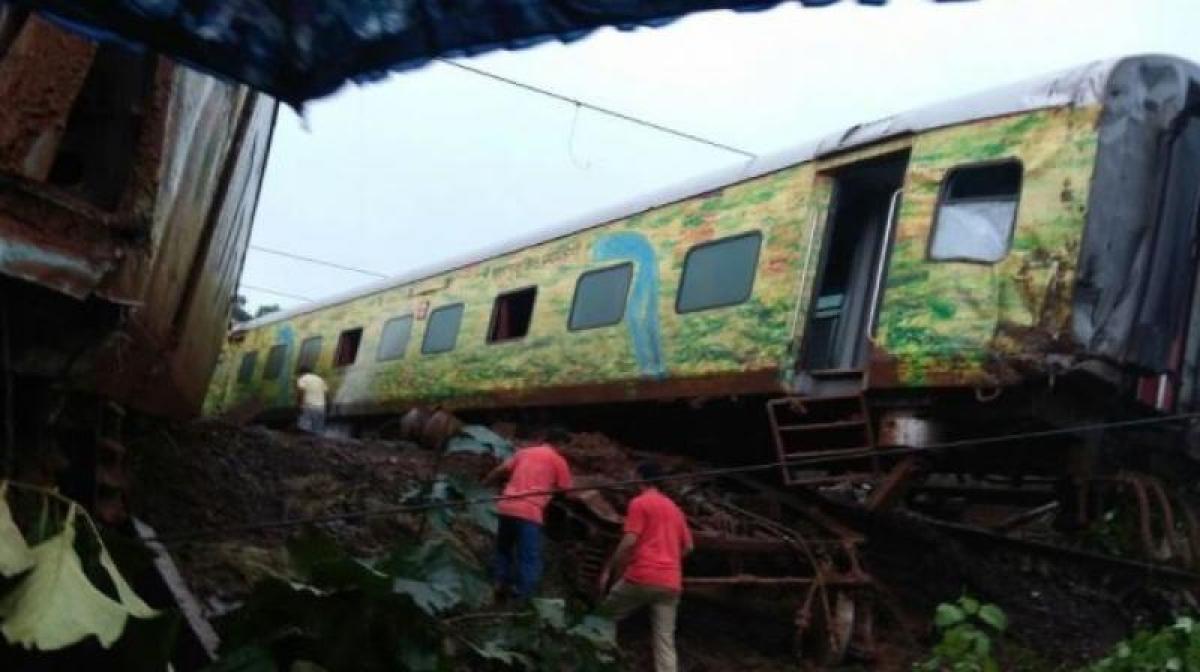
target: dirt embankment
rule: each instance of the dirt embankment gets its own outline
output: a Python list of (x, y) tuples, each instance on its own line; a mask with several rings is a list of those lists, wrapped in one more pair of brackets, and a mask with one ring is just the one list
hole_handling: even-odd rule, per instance
[[(324, 439), (208, 421), (149, 429), (137, 439), (132, 509), (164, 538), (225, 529), (170, 547), (192, 589), (208, 607), (217, 611), (244, 596), (255, 580), (283, 564), (283, 544), (298, 528), (281, 526), (239, 531), (239, 527), (297, 518), (310, 518), (400, 506), (407, 495), (440, 472), (477, 482), (495, 462), (491, 458), (466, 454), (441, 457), (406, 442)], [(988, 547), (966, 545), (897, 515), (856, 522), (867, 535), (864, 566), (887, 591), (877, 622), (883, 648), (879, 661), (858, 669), (902, 670), (928, 647), (928, 617), (939, 602), (953, 600), (965, 591), (1000, 605), (1012, 618), (1010, 651), (1014, 652), (1010, 669), (1051, 670), (1102, 654), (1134, 627), (1165, 617), (1178, 602), (1179, 592), (1155, 584)], [(737, 669), (765, 671), (798, 669), (790, 648), (794, 625), (789, 619), (757, 617), (685, 598), (679, 621), (679, 646), (683, 669), (693, 672)], [(636, 460), (632, 452), (599, 434), (576, 434), (563, 450), (579, 483), (627, 479)], [(377, 554), (421, 525), (413, 515), (392, 515), (323, 523), (321, 527), (359, 555)], [(630, 653), (630, 669), (649, 669), (649, 628), (644, 616), (622, 626), (621, 642)], [(565, 565), (571, 561), (553, 544), (548, 544), (544, 594), (566, 594)], [(480, 534), (466, 542), (485, 560), (491, 540)]]

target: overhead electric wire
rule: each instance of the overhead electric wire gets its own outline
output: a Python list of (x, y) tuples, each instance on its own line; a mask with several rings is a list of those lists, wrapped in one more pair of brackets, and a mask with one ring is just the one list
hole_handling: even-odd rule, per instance
[(308, 302), (313, 302), (313, 299), (306, 297), (252, 285), (243, 283), (239, 286), (242, 288), (274, 295), (284, 298), (288, 298)]
[(631, 123), (742, 156), (753, 162), (758, 158), (757, 154), (687, 132), (672, 128), (658, 123), (635, 117), (625, 113), (577, 99), (543, 88), (445, 58), (435, 58), (438, 62), (455, 67), (464, 71), (558, 100), (576, 106), (581, 107)]
[(491, 504), (505, 500), (593, 491), (605, 491), (661, 482), (709, 478), (781, 468), (795, 468), (860, 459), (901, 456), (1007, 443), (1015, 441), (1145, 426), (1200, 419), (1200, 412), (1102, 423), (946, 442), (920, 447), (885, 450), (865, 449), (856, 452), (781, 460), (766, 463), (707, 469), (670, 474), (650, 479), (637, 478), (607, 483), (552, 490), (533, 491), (514, 495), (498, 495), (451, 501), (426, 502), (324, 515), (202, 529), (173, 535), (150, 537), (142, 541), (167, 545), (197, 541), (249, 532), (438, 510)]
[(347, 271), (354, 272), (383, 279), (390, 277), (386, 274), (378, 272), (311, 257), (276, 249), (255, 245), (249, 245), (250, 249), (269, 254)]

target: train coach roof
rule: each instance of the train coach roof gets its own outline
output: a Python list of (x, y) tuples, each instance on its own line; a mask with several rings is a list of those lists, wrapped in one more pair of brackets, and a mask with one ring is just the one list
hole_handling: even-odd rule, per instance
[(840, 153), (892, 138), (967, 122), (1047, 108), (1101, 104), (1109, 78), (1119, 66), (1135, 61), (1160, 61), (1181, 64), (1186, 62), (1173, 57), (1144, 55), (1098, 61), (1081, 66), (981, 92), (863, 124), (858, 124), (818, 140), (757, 158), (750, 162), (690, 179), (665, 189), (640, 195), (629, 201), (578, 217), (519, 238), (483, 248), (469, 254), (405, 273), (318, 301), (264, 316), (235, 326), (234, 332), (246, 331), (441, 274), (674, 202), (812, 160)]

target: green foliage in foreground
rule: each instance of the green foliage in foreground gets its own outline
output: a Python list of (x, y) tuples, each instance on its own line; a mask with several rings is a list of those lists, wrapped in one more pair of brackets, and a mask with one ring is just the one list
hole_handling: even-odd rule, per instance
[(993, 637), (1002, 634), (1008, 625), (1007, 617), (997, 606), (980, 602), (964, 595), (955, 603), (940, 604), (935, 614), (935, 625), (941, 636), (930, 657), (914, 666), (914, 672), (999, 672), (1000, 668), (994, 656)]
[(1112, 654), (1087, 668), (1087, 672), (1200, 672), (1200, 625), (1191, 617), (1179, 617), (1174, 624), (1155, 631), (1141, 631), (1131, 638), (1120, 643)]
[[(914, 672), (998, 672), (1002, 669), (995, 656), (994, 640), (1003, 634), (1008, 624), (1006, 616), (998, 607), (964, 596), (956, 602), (938, 605), (934, 623), (941, 637), (929, 657), (913, 666)], [(1144, 630), (1119, 643), (1108, 656), (1083, 668), (1078, 672), (1200, 672), (1200, 624), (1193, 617), (1178, 617), (1174, 624), (1152, 631)]]
[(263, 581), (247, 601), (223, 626), (223, 656), (211, 672), (286, 670), (402, 670), (439, 672), (446, 670), (539, 670), (566, 669), (590, 672), (615, 669), (615, 631), (610, 620), (571, 611), (563, 600), (540, 599), (503, 612), (485, 610), (491, 599), (491, 587), (480, 565), (447, 537), (402, 545), (386, 557), (370, 560), (352, 558), (326, 537), (310, 532), (288, 545), (293, 575)]
[[(0, 594), (0, 633), (7, 644), (35, 651), (52, 651), (64, 649), (94, 637), (104, 649), (111, 648), (123, 634), (130, 618), (151, 619), (160, 615), (144, 603), (121, 574), (96, 525), (78, 504), (52, 491), (33, 486), (0, 480), (0, 579), (4, 580)], [(22, 489), (38, 501), (40, 512), (28, 533), (23, 533), (8, 504), (9, 487)]]

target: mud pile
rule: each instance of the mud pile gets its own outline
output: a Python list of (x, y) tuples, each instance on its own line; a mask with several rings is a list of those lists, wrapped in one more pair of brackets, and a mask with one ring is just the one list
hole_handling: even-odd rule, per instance
[[(444, 456), (439, 465), (436, 455), (404, 442), (320, 438), (253, 427), (240, 427), (215, 421), (200, 421), (188, 424), (155, 426), (144, 431), (135, 443), (134, 484), (130, 492), (132, 512), (153, 527), (160, 537), (180, 539), (168, 546), (193, 590), (206, 602), (218, 605), (242, 597), (259, 577), (283, 564), (282, 547), (287, 538), (299, 530), (295, 527), (240, 528), (293, 519), (303, 519), (396, 507), (438, 471), (477, 479), (491, 466), (489, 459), (471, 455)], [(368, 556), (384, 551), (402, 534), (414, 532), (420, 521), (413, 515), (395, 515), (321, 523), (320, 527), (358, 555)]]
[[(137, 440), (131, 503), (134, 513), (167, 539), (200, 533), (194, 539), (168, 545), (188, 584), (212, 616), (245, 596), (255, 580), (284, 567), (284, 544), (299, 528), (287, 527), (241, 530), (237, 528), (293, 518), (306, 518), (399, 506), (408, 494), (442, 472), (475, 483), (497, 462), (491, 457), (467, 454), (439, 455), (406, 442), (320, 438), (211, 421), (149, 427)], [(704, 603), (685, 604), (679, 620), (679, 649), (684, 668), (696, 672), (741, 669), (760, 672), (797, 669), (788, 644), (792, 624), (729, 620), (729, 614)], [(579, 482), (611, 482), (630, 478), (638, 459), (631, 451), (599, 434), (575, 434), (562, 450)], [(401, 536), (414, 534), (422, 523), (416, 515), (396, 515), (318, 525), (362, 556), (380, 553)], [(632, 669), (651, 669), (648, 621), (643, 614), (622, 625), (621, 640)], [(548, 543), (542, 593), (548, 596), (566, 596), (572, 592), (564, 576), (568, 559), (554, 543)], [(479, 537), (465, 540), (483, 560), (490, 547), (490, 539)], [(624, 495), (616, 493), (613, 506), (623, 508)]]

